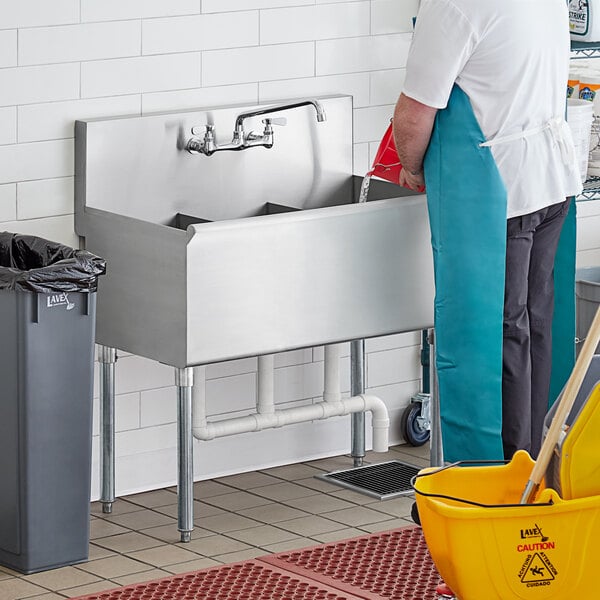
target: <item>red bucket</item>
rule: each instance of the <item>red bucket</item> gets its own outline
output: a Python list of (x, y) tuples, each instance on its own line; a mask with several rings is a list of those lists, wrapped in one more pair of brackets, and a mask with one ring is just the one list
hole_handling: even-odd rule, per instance
[(399, 160), (394, 141), (392, 123), (390, 123), (381, 141), (374, 160), (371, 171), (367, 174), (373, 176), (373, 175), (391, 182), (397, 184), (399, 183), (399, 178), (402, 166)]
[(398, 185), (399, 181), (400, 173), (403, 168), (399, 160), (394, 140), (392, 123), (390, 123), (381, 141), (374, 160), (371, 171), (366, 176), (375, 176)]

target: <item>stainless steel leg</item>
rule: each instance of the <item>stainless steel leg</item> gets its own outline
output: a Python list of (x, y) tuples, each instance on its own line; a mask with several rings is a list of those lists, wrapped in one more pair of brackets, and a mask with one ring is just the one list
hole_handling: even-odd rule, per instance
[[(365, 393), (365, 343), (364, 339), (351, 341), (351, 396), (356, 396)], [(351, 414), (351, 455), (354, 461), (354, 467), (362, 466), (365, 453), (365, 416), (364, 412), (359, 412)]]
[(439, 467), (444, 465), (440, 408), (440, 402), (435, 351), (435, 333), (432, 328), (429, 332), (430, 354), (430, 385), (431, 395), (430, 406), (431, 422), (430, 445), (430, 465), (433, 467)]
[(98, 345), (98, 359), (100, 370), (99, 382), (100, 404), (100, 452), (101, 496), (102, 512), (108, 514), (112, 513), (112, 505), (115, 499), (115, 450), (114, 446), (115, 438), (115, 364), (117, 359), (116, 348)]
[(177, 388), (178, 402), (178, 526), (181, 542), (185, 543), (191, 541), (191, 533), (194, 529), (193, 524), (193, 446), (192, 423), (192, 402), (193, 368), (175, 368), (175, 380)]

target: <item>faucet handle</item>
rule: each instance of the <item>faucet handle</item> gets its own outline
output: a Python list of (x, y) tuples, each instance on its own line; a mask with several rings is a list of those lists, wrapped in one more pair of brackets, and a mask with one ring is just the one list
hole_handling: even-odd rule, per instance
[(214, 125), (208, 123), (204, 128), (198, 127), (193, 127), (192, 130), (193, 137), (188, 140), (186, 148), (190, 153), (194, 154), (201, 153), (210, 156), (216, 151), (217, 147), (214, 134)]
[(216, 127), (212, 124), (207, 124), (204, 126), (196, 126), (192, 127), (191, 131), (193, 135), (200, 135), (204, 133), (213, 133), (215, 128)]
[(266, 125), (272, 125), (285, 126), (287, 123), (287, 118), (283, 117), (279, 117), (281, 118), (266, 118), (262, 120), (262, 123)]
[(287, 124), (287, 120), (284, 116), (280, 118), (266, 118), (262, 120), (265, 126), (263, 133), (263, 137), (270, 137), (269, 143), (272, 144), (273, 129), (273, 125), (285, 126)]

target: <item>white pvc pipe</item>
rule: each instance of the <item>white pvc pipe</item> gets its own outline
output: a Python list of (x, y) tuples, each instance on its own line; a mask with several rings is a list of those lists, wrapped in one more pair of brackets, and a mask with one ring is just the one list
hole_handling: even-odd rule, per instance
[(193, 434), (197, 439), (206, 440), (232, 435), (316, 420), (345, 415), (355, 412), (372, 411), (373, 443), (373, 450), (377, 452), (387, 452), (389, 445), (388, 437), (389, 421), (386, 405), (378, 397), (369, 395), (360, 395), (347, 399), (343, 399), (338, 402), (320, 402), (316, 404), (278, 410), (271, 414), (255, 414), (213, 423), (208, 423), (203, 427), (194, 427)]
[(347, 399), (342, 399), (340, 388), (340, 360), (342, 344), (325, 345), (324, 374), (324, 401), (315, 404), (276, 410), (274, 404), (274, 355), (258, 356), (257, 409), (256, 414), (209, 423), (206, 418), (205, 395), (206, 367), (194, 367), (193, 408), (193, 436), (201, 440), (210, 440), (215, 438), (244, 433), (344, 415), (357, 412), (372, 412), (373, 450), (377, 452), (387, 452), (389, 445), (388, 433), (389, 427), (389, 419), (387, 409), (382, 400), (375, 396), (361, 394)]
[(257, 392), (257, 398), (256, 405), (258, 414), (272, 414), (275, 412), (274, 399), (274, 355), (258, 356)]
[(324, 349), (324, 391), (323, 398), (325, 402), (337, 402), (341, 399), (340, 376), (340, 361), (342, 349), (342, 344), (334, 344), (330, 345), (326, 345)]
[(201, 429), (207, 425), (206, 406), (205, 398), (206, 388), (206, 367), (204, 366), (193, 367), (193, 379), (194, 383), (192, 389), (192, 403), (193, 407), (192, 418), (192, 424), (193, 430)]

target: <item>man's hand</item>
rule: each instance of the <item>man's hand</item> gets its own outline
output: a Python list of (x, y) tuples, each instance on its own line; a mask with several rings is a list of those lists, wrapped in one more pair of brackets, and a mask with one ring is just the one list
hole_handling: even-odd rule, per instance
[(423, 104), (401, 93), (395, 108), (393, 122), (394, 140), (400, 162), (404, 167), (399, 177), (399, 183), (416, 191), (423, 191), (424, 187), (423, 166), (423, 159), (430, 140), (437, 109)]
[(422, 171), (414, 175), (405, 168), (403, 168), (400, 173), (399, 178), (399, 184), (410, 189), (414, 191), (423, 192), (425, 191), (425, 185), (424, 176)]

